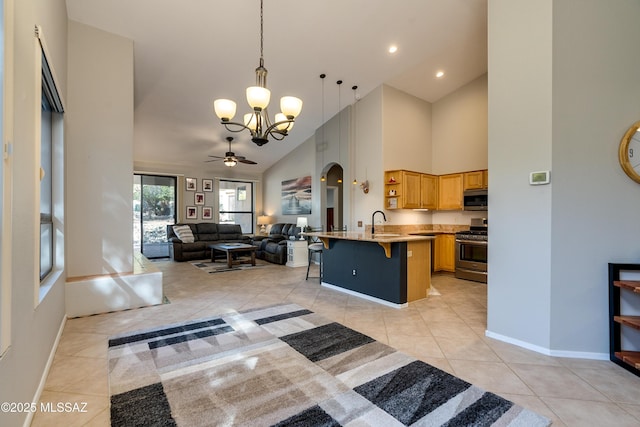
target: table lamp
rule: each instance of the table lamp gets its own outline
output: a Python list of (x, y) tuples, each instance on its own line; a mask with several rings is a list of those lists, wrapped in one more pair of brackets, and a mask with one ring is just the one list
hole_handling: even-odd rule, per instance
[[(301, 232), (304, 232), (308, 225), (308, 219), (305, 217), (297, 217), (297, 219), (296, 226), (301, 229)], [(301, 234), (300, 239), (300, 240), (304, 240), (304, 238)]]
[(260, 234), (266, 234), (266, 225), (271, 223), (270, 222), (270, 217), (266, 215), (260, 215), (262, 216), (258, 216), (257, 224), (261, 226), (260, 230)]

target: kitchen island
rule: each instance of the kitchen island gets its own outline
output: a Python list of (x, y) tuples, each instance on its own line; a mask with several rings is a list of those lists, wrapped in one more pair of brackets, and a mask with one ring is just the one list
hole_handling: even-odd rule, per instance
[(355, 232), (313, 232), (302, 234), (319, 239), (324, 244), (322, 285), (395, 307), (405, 307), (409, 302), (419, 300), (427, 297), (431, 281), (431, 242), (436, 236), (385, 233), (375, 234)]

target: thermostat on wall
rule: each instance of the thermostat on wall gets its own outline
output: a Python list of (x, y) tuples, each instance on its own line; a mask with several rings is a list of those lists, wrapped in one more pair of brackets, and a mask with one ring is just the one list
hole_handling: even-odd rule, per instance
[(529, 181), (530, 185), (541, 185), (548, 184), (550, 181), (550, 176), (549, 171), (538, 171), (534, 172), (530, 173)]

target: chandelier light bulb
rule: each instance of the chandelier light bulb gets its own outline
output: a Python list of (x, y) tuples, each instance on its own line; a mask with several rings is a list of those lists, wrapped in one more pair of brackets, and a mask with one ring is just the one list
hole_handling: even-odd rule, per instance
[(218, 99), (214, 101), (214, 109), (215, 113), (221, 120), (226, 121), (231, 120), (235, 116), (236, 110), (236, 104), (234, 101), (226, 99)]
[(296, 97), (290, 96), (283, 96), (280, 101), (280, 108), (283, 114), (288, 118), (292, 119), (296, 117), (300, 114), (303, 104), (302, 100)]
[(255, 113), (248, 113), (244, 115), (244, 125), (248, 128), (253, 131), (255, 131), (257, 127), (257, 118)]
[(283, 122), (276, 126), (277, 129), (281, 131), (287, 131), (287, 132), (293, 128), (294, 123), (289, 121), (285, 115), (286, 114), (280, 113), (275, 114), (275, 119), (276, 123), (281, 122)]
[(264, 87), (256, 86), (251, 86), (246, 89), (246, 95), (248, 103), (252, 109), (260, 111), (265, 109), (268, 105), (270, 100), (270, 91)]

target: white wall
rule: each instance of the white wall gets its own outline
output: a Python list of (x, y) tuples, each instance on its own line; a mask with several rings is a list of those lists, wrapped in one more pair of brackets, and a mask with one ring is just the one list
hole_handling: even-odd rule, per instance
[(133, 250), (132, 227), (122, 224), (132, 224), (133, 147), (133, 41), (76, 22), (69, 21), (69, 80), (73, 82), (68, 91), (67, 130), (67, 219), (69, 223), (67, 252), (69, 277), (128, 272), (133, 271)]
[[(382, 127), (382, 86), (380, 86), (354, 104), (352, 111), (354, 119), (354, 140), (353, 149), (354, 177), (359, 181), (369, 180), (370, 191), (365, 195), (358, 186), (350, 185), (350, 201), (352, 208), (352, 216), (348, 229), (359, 231), (365, 231), (365, 225), (371, 223), (371, 213), (384, 207), (384, 200), (382, 196), (384, 182), (383, 172)], [(357, 225), (358, 221), (362, 221), (363, 226), (359, 229)]]
[[(607, 262), (639, 262), (637, 213), (640, 209), (640, 187), (625, 176), (617, 161), (618, 144), (626, 129), (640, 117), (640, 87), (637, 82), (640, 57), (628, 53), (636, 50), (640, 34), (640, 3), (631, 0), (614, 2), (567, 0), (563, 2), (514, 0), (492, 0), (489, 4), (489, 154), (491, 218), (489, 260), (488, 333), (552, 354), (591, 357), (608, 357), (608, 323)], [(536, 187), (527, 185), (528, 172), (551, 169), (551, 185)]]
[[(320, 184), (319, 177), (316, 173), (315, 138), (311, 137), (266, 171), (263, 175), (263, 203), (262, 212), (258, 211), (258, 215), (264, 214), (272, 217), (272, 223), (280, 222), (289, 223), (296, 223), (297, 216), (307, 216), (309, 227), (320, 227), (320, 207), (319, 200)], [(282, 181), (305, 176), (312, 176), (312, 200), (311, 215), (283, 215), (281, 206), (282, 190)]]
[[(488, 84), (487, 73), (476, 79), (434, 103), (432, 108), (433, 136), (433, 163), (432, 174), (445, 174), (484, 169), (488, 169)], [(478, 217), (488, 217), (489, 212), (457, 211), (437, 211), (432, 213), (432, 220), (434, 224), (469, 225), (471, 218)]]
[(404, 169), (418, 172), (433, 173), (433, 158), (432, 133), (433, 129), (432, 122), (432, 104), (389, 86), (383, 85), (383, 92), (382, 117), (376, 120), (381, 120), (382, 124), (383, 143), (382, 147), (384, 170)]
[(205, 162), (201, 167), (186, 167), (179, 165), (173, 165), (139, 162), (134, 162), (134, 173), (156, 175), (167, 175), (177, 177), (177, 221), (181, 223), (192, 223), (203, 222), (200, 206), (198, 206), (198, 220), (186, 220), (186, 206), (194, 206), (194, 191), (187, 191), (184, 178), (197, 178), (197, 192), (202, 192), (202, 179), (210, 179), (214, 181), (214, 192), (204, 192), (205, 198), (205, 206), (213, 207), (214, 217), (210, 222), (217, 222), (218, 208), (217, 179), (242, 180), (254, 182), (255, 210), (259, 216), (262, 211), (262, 192), (261, 175), (251, 173), (251, 165), (238, 165), (223, 172), (208, 170)]
[(486, 73), (450, 94), (433, 103), (432, 111), (433, 133), (433, 166), (431, 172), (438, 175), (466, 171), (488, 169), (488, 104), (487, 100), (488, 82)]
[(553, 162), (551, 214), (552, 255), (551, 260), (551, 348), (572, 351), (608, 353), (608, 313), (607, 262), (640, 262), (640, 224), (637, 217), (640, 212), (640, 186), (625, 175), (617, 160), (620, 141), (628, 127), (640, 119), (640, 56), (628, 53), (637, 51), (640, 38), (640, 2), (633, 0), (611, 2), (574, 0), (553, 3)]
[(492, 333), (519, 340), (541, 348), (549, 348), (550, 318), (551, 192), (555, 182), (547, 186), (532, 187), (528, 185), (528, 171), (551, 170), (552, 78), (552, 0), (531, 1), (525, 0), (498, 0), (489, 2), (489, 149), (489, 178), (491, 221), (489, 229), (488, 330)]
[[(39, 133), (41, 70), (37, 65), (38, 51), (37, 40), (34, 34), (34, 25), (41, 26), (62, 97), (67, 94), (67, 30), (65, 0), (5, 0), (4, 5), (13, 13), (14, 21), (6, 28), (13, 33), (7, 35), (7, 66), (13, 73), (5, 76), (14, 79), (6, 84), (13, 90), (5, 100), (5, 109), (11, 111), (12, 122), (3, 124), (11, 133), (3, 137), (12, 143), (13, 153), (4, 165), (11, 174), (8, 178), (13, 185), (11, 211), (3, 210), (3, 219), (8, 222), (9, 235), (2, 233), (3, 246), (8, 238), (12, 257), (6, 258), (7, 253), (3, 251), (2, 276), (11, 278), (10, 286), (11, 302), (10, 327), (11, 331), (10, 346), (0, 359), (0, 402), (33, 402), (64, 317), (64, 271), (60, 271), (50, 290), (38, 305), (39, 277), (39, 198), (39, 156), (40, 137)], [(21, 425), (27, 417), (27, 413), (9, 413), (1, 412), (0, 425)], [(64, 243), (64, 235), (59, 235), (60, 243)]]

